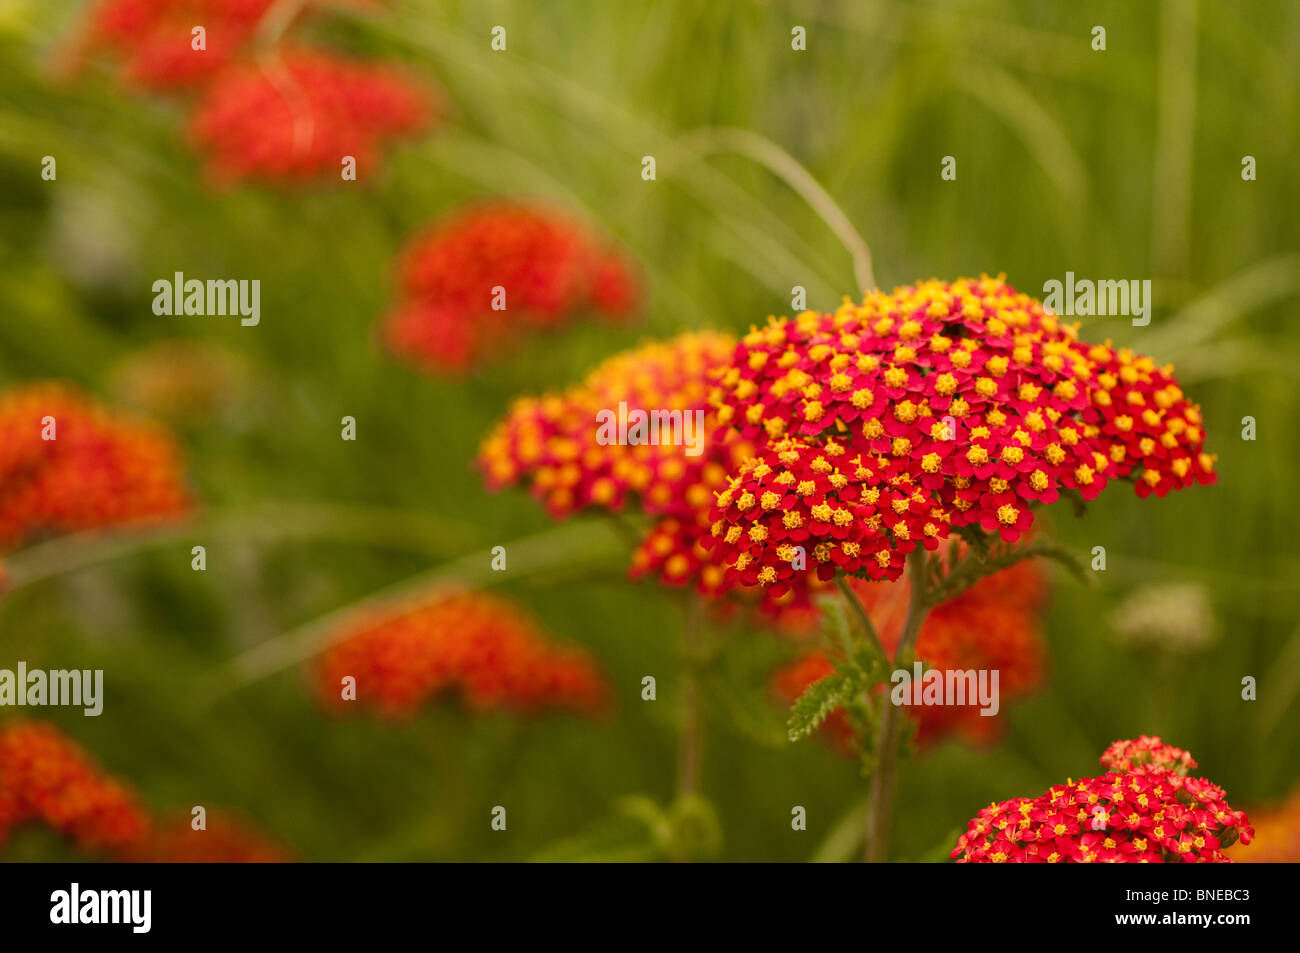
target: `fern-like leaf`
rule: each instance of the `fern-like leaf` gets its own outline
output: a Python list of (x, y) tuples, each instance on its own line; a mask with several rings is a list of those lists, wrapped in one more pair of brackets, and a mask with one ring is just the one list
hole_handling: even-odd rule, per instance
[(794, 742), (808, 736), (820, 726), (832, 712), (841, 707), (852, 696), (854, 689), (852, 682), (841, 673), (835, 672), (825, 676), (807, 688), (792, 707), (787, 725), (789, 739)]

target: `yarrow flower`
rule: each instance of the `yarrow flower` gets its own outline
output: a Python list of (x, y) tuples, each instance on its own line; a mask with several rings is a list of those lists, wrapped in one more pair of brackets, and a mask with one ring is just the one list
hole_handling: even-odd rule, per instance
[(269, 862), (289, 859), (289, 852), (249, 825), (216, 810), (206, 813), (206, 830), (193, 831), (190, 814), (156, 822), (127, 785), (104, 772), (81, 746), (50, 723), (21, 720), (0, 725), (0, 850), (12, 830), (26, 823), (42, 824), (71, 841), (80, 851), (118, 861), (141, 862)]
[(1087, 863), (1232, 862), (1223, 849), (1239, 841), (1249, 845), (1255, 833), (1245, 813), (1231, 809), (1223, 789), (1205, 779), (1188, 776), (1185, 771), (1197, 765), (1186, 752), (1163, 744), (1158, 737), (1142, 738), (1114, 743), (1102, 757), (1102, 764), (1113, 768), (1104, 775), (1053, 786), (1037, 798), (1016, 798), (986, 807), (972, 820), (950, 855), (959, 862), (997, 863), (1014, 862), (1083, 862)]
[[(402, 257), (399, 303), (383, 325), (387, 341), (396, 353), (431, 371), (462, 370), (515, 344), (523, 335), (556, 328), (580, 313), (596, 313), (612, 319), (625, 319), (635, 308), (640, 294), (633, 268), (624, 257), (583, 226), (554, 211), (516, 203), (497, 202), (469, 207), (439, 222), (407, 248)], [(502, 301), (495, 288), (505, 291)]]
[[(249, 41), (274, 0), (100, 0), (90, 9), (83, 41), (84, 48), (110, 50), (123, 60), (127, 79), (139, 87), (159, 89), (190, 86), (209, 79), (231, 62)], [(204, 28), (204, 49), (194, 50), (192, 30), (197, 26)], [(78, 60), (84, 49), (73, 51)]]
[[(889, 484), (890, 462), (849, 454), (847, 443), (831, 438), (819, 443), (788, 436), (771, 442), (759, 455), (746, 461), (715, 501), (714, 519), (703, 545), (725, 555), (729, 583), (767, 588), (778, 597), (801, 577), (800, 559), (823, 581), (840, 571), (875, 579), (896, 578), (901, 572), (905, 553), (919, 543), (932, 550), (949, 532), (943, 509), (931, 504), (920, 488), (910, 489), (903, 483)], [(907, 550), (889, 545), (890, 537), (909, 543)]]
[[(1033, 562), (1021, 562), (983, 578), (954, 597), (934, 607), (925, 617), (914, 652), (929, 670), (996, 670), (999, 674), (999, 698), (1004, 703), (1023, 696), (1041, 684), (1046, 656), (1039, 616), (1046, 581), (1041, 571)], [(975, 741), (990, 741), (1000, 726), (1001, 717), (982, 715), (976, 699), (968, 705), (919, 706), (908, 710), (918, 723), (917, 742), (927, 746), (954, 732)], [(871, 616), (885, 650), (893, 656), (903, 631), (910, 592), (910, 580), (906, 576), (894, 583), (878, 584), (852, 578), (850, 586)], [(835, 669), (825, 652), (816, 652), (780, 671), (773, 683), (779, 697), (787, 703), (795, 701), (807, 687)], [(845, 730), (852, 739), (852, 730), (838, 709), (834, 723), (827, 733), (843, 747)]]
[(0, 726), (0, 848), (11, 830), (25, 823), (39, 823), (70, 839), (80, 850), (90, 853), (128, 854), (149, 836), (149, 821), (147, 813), (127, 788), (102, 772), (86, 753), (54, 726), (42, 722), (16, 721)]
[(1141, 774), (1166, 771), (1185, 776), (1189, 770), (1199, 766), (1187, 751), (1163, 743), (1159, 736), (1140, 735), (1137, 739), (1116, 741), (1103, 752), (1099, 762), (1110, 770), (1136, 774)]
[(277, 863), (292, 860), (292, 853), (246, 822), (226, 812), (210, 810), (206, 812), (204, 829), (194, 830), (192, 815), (187, 812), (168, 817), (156, 823), (153, 833), (142, 853), (142, 859), (159, 863)]
[(920, 545), (933, 550), (952, 528), (975, 527), (1013, 543), (1033, 526), (1033, 508), (1071, 492), (1091, 501), (1113, 480), (1132, 479), (1140, 497), (1215, 479), (1213, 457), (1203, 451), (1204, 435), (1199, 407), (1188, 402), (1168, 367), (1111, 344), (1088, 345), (1040, 304), (996, 278), (927, 281), (889, 293), (869, 292), (861, 305), (847, 302), (834, 313), (805, 312), (794, 319), (773, 319), (742, 338), (712, 397), (720, 423), (767, 447), (720, 495), (713, 516), (714, 561), (726, 566), (730, 585), (783, 585), (790, 577), (788, 546), (810, 540), (823, 574), (837, 570), (874, 579), (899, 577), (906, 555)]
[(344, 679), (354, 678), (356, 703), (390, 716), (408, 716), (427, 700), (442, 692), (457, 691), (469, 708), (477, 710), (505, 709), (521, 712), (563, 708), (591, 712), (604, 706), (609, 692), (593, 658), (582, 649), (552, 642), (527, 615), (508, 602), (484, 594), (483, 593), (435, 594), (402, 608), (381, 610), (347, 626), (318, 662), (315, 681), (323, 703), (342, 709), (354, 702), (344, 698)]
[[(208, 172), (218, 184), (248, 179), (287, 185), (342, 176), (346, 156), (353, 159), (355, 177), (370, 175), (378, 167), (381, 146), (422, 129), (437, 115), (438, 104), (430, 93), (390, 67), (346, 59), (318, 49), (280, 45), (280, 36), (301, 14), (325, 5), (321, 0), (308, 0), (296, 7), (276, 7), (272, 0), (100, 0), (91, 9), (81, 34), (64, 57), (74, 72), (92, 49), (112, 52), (125, 62), (126, 77), (135, 85), (151, 89), (193, 91), (199, 98), (189, 122), (189, 140), (208, 156)], [(277, 13), (288, 8), (289, 19), (281, 23)], [(364, 0), (351, 0), (358, 8), (370, 5)]]
[(190, 122), (191, 140), (209, 155), (209, 169), (218, 181), (257, 179), (278, 182), (298, 182), (340, 174), (342, 157), (353, 156), (362, 175), (378, 166), (380, 148), (385, 142), (414, 133), (432, 118), (435, 107), (428, 93), (388, 66), (348, 60), (316, 50), (284, 50), (275, 60), (234, 66), (218, 75), (204, 93)]
[(180, 518), (194, 505), (182, 476), (179, 449), (168, 434), (148, 424), (110, 412), (70, 387), (52, 383), (24, 384), (0, 394), (0, 549), (12, 547), (40, 534), (72, 532)]
[[(632, 575), (654, 575), (673, 585), (695, 584), (704, 592), (715, 591), (722, 581), (721, 569), (709, 564), (698, 542), (716, 491), (725, 485), (727, 474), (751, 454), (754, 447), (729, 429), (714, 427), (706, 411), (710, 373), (732, 350), (734, 339), (714, 332), (693, 332), (662, 342), (652, 342), (608, 358), (580, 384), (564, 392), (517, 400), (504, 420), (486, 437), (477, 459), (489, 489), (525, 485), (557, 519), (588, 508), (613, 512), (640, 511), (656, 520), (633, 556)], [(698, 456), (687, 453), (687, 447), (668, 442), (629, 445), (598, 441), (597, 413), (617, 410), (621, 402), (631, 411), (680, 411), (683, 421), (704, 413)]]

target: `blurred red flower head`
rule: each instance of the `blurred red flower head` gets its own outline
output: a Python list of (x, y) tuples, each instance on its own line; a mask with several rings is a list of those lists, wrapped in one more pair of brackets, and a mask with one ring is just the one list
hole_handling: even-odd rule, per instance
[(512, 349), (528, 334), (554, 329), (585, 312), (623, 320), (635, 309), (641, 292), (631, 263), (587, 228), (555, 211), (516, 203), (495, 202), (471, 207), (447, 217), (411, 243), (402, 255), (399, 302), (383, 326), (388, 345), (399, 355), (430, 371), (459, 371)]
[(379, 164), (382, 145), (415, 132), (432, 120), (436, 108), (431, 95), (392, 67), (344, 59), (321, 51), (287, 50), (266, 61), (236, 65), (220, 73), (204, 93), (190, 122), (190, 135), (196, 146), (207, 155), (209, 171), (218, 182), (252, 179), (278, 183), (297, 183), (341, 175), (344, 157), (354, 157), (359, 178), (369, 176)]
[(149, 815), (129, 790), (105, 774), (78, 745), (51, 724), (31, 721), (16, 721), (0, 726), (0, 847), (11, 829), (23, 823), (39, 823), (70, 839), (79, 849), (91, 853), (128, 854), (149, 835)]
[(182, 476), (180, 450), (169, 434), (149, 424), (111, 412), (68, 386), (52, 383), (24, 384), (0, 394), (0, 548), (8, 548), (44, 533), (62, 533), (141, 524), (184, 516), (194, 504)]
[[(249, 41), (274, 0), (99, 0), (89, 11), (83, 42), (84, 48), (109, 50), (122, 60), (127, 80), (140, 87), (156, 89), (190, 86), (208, 80), (229, 64)], [(203, 48), (195, 49), (194, 29), (203, 28)]]
[(157, 823), (150, 839), (139, 849), (141, 860), (160, 863), (276, 863), (292, 860), (292, 853), (246, 822), (225, 812), (208, 810), (205, 817), (205, 828), (194, 830), (192, 814), (186, 812), (166, 817)]
[[(434, 594), (405, 607), (381, 610), (348, 625), (322, 656), (314, 673), (320, 700), (339, 711), (353, 704), (391, 716), (405, 716), (439, 693), (456, 691), (470, 709), (527, 712), (548, 709), (569, 709), (591, 712), (604, 706), (609, 690), (593, 658), (581, 648), (552, 642), (529, 616), (508, 602), (481, 593)], [(355, 702), (344, 699), (344, 679), (355, 679)]]

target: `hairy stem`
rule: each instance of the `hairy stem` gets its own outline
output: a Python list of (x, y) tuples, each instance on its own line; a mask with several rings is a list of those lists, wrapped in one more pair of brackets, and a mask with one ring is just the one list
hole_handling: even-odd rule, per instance
[[(866, 831), (865, 858), (866, 862), (883, 862), (886, 858), (894, 795), (897, 748), (904, 716), (898, 706), (893, 705), (887, 694), (881, 697), (882, 712), (876, 744), (876, 766), (871, 778)], [(894, 659), (895, 666), (913, 650), (928, 609), (925, 569), (925, 550), (918, 546), (907, 558), (907, 569), (911, 590), (907, 617)]]

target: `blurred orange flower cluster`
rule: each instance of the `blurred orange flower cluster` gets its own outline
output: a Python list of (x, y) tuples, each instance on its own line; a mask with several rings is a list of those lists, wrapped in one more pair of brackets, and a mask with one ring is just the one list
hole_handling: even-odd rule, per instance
[(143, 807), (126, 787), (104, 774), (86, 753), (51, 724), (36, 722), (15, 722), (0, 728), (0, 844), (12, 828), (31, 821), (42, 823), (73, 841), (83, 851), (122, 854), (132, 851), (149, 836), (149, 819)]
[(1300, 788), (1296, 788), (1287, 798), (1280, 802), (1249, 813), (1255, 830), (1255, 838), (1250, 844), (1240, 843), (1233, 846), (1230, 857), (1236, 862), (1249, 863), (1300, 863)]
[(418, 131), (436, 115), (436, 100), (430, 92), (389, 67), (352, 61), (321, 49), (279, 49), (281, 34), (304, 12), (320, 4), (282, 0), (101, 0), (92, 7), (71, 59), (76, 68), (90, 51), (106, 51), (123, 60), (126, 78), (135, 85), (156, 90), (193, 92), (198, 98), (190, 127), (190, 139), (209, 156), (208, 171), (218, 183), (249, 178), (288, 184), (343, 175), (346, 156), (352, 158), (356, 177), (374, 172), (383, 143)]
[(12, 721), (0, 727), (0, 849), (14, 829), (26, 823), (42, 824), (68, 839), (82, 852), (124, 861), (177, 862), (185, 861), (260, 862), (287, 860), (288, 854), (260, 833), (227, 816), (213, 812), (206, 815), (207, 830), (193, 831), (188, 816), (156, 822), (129, 787), (105, 773), (83, 749), (52, 724), (34, 721)]
[[(474, 593), (432, 594), (403, 608), (382, 610), (346, 625), (318, 663), (315, 680), (322, 703), (341, 710), (354, 703), (389, 716), (411, 715), (423, 702), (444, 691), (457, 691), (469, 708), (477, 711), (504, 709), (520, 712), (564, 708), (591, 713), (606, 704), (608, 689), (592, 657), (580, 648), (551, 642), (530, 617), (508, 602), (484, 594)], [(356, 688), (349, 698), (347, 687)]]
[(149, 424), (111, 412), (67, 385), (41, 382), (20, 385), (0, 395), (0, 549), (7, 549), (42, 535), (139, 524), (183, 516), (194, 504), (182, 475), (180, 450), (169, 434)]
[(526, 334), (556, 328), (580, 312), (597, 313), (616, 320), (630, 315), (640, 294), (631, 264), (583, 226), (554, 211), (518, 203), (498, 202), (473, 206), (442, 219), (408, 246), (402, 257), (399, 304), (385, 322), (384, 333), (394, 352), (431, 371), (456, 371), (507, 351), (526, 340)]

